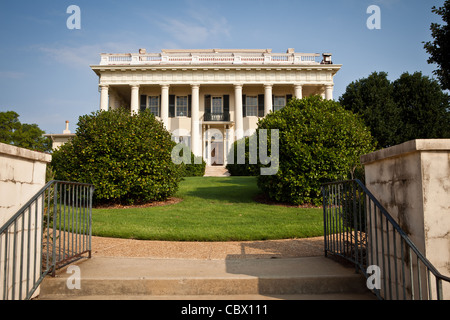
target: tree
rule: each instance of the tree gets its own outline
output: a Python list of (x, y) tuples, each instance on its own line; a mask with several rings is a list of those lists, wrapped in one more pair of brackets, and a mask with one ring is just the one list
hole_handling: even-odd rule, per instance
[(384, 72), (374, 72), (368, 77), (355, 81), (348, 85), (344, 94), (339, 98), (339, 102), (347, 109), (360, 115), (364, 120), (366, 124), (371, 130), (371, 132), (377, 141), (379, 147), (386, 147), (399, 143), (399, 128), (401, 124), (400, 110), (394, 100), (393, 95), (393, 87), (391, 83), (387, 78), (388, 74)]
[(57, 180), (63, 180), (90, 183), (95, 186), (94, 201), (98, 203), (123, 203), (127, 204), (166, 200), (177, 191), (183, 168), (173, 163), (171, 153), (175, 143), (162, 123), (155, 118), (150, 112), (145, 111), (132, 115), (126, 110), (119, 109), (108, 111), (101, 111), (80, 117), (75, 137), (53, 153), (51, 165)]
[(423, 76), (421, 72), (415, 72), (414, 74), (404, 73), (398, 79), (393, 82), (393, 97), (400, 111), (402, 122), (399, 132), (399, 142), (403, 142), (415, 139), (450, 138), (450, 107), (448, 94), (443, 92), (438, 82), (426, 76)]
[(450, 28), (449, 24), (450, 20), (450, 0), (446, 0), (443, 6), (438, 8), (435, 6), (432, 7), (432, 12), (440, 16), (445, 24), (432, 23), (430, 27), (431, 34), (434, 39), (435, 40), (424, 43), (424, 48), (430, 56), (428, 60), (428, 64), (437, 64), (439, 68), (433, 72), (438, 78), (444, 90), (450, 90)]
[(279, 129), (279, 165), (278, 172), (274, 175), (258, 175), (258, 186), (270, 199), (280, 202), (286, 202), (298, 205), (308, 203), (321, 204), (321, 184), (328, 182), (351, 177), (356, 167), (360, 165), (360, 156), (374, 150), (374, 141), (367, 127), (362, 120), (350, 111), (346, 110), (337, 102), (330, 100), (324, 100), (320, 97), (315, 96), (302, 99), (292, 99), (283, 109), (269, 114), (258, 122), (257, 134), (261, 129)]
[(44, 152), (50, 152), (52, 148), (52, 143), (50, 138), (42, 136), (45, 132), (40, 129), (37, 124), (21, 124), (19, 121), (19, 115), (13, 111), (7, 111), (5, 112), (0, 112), (0, 142), (13, 145), (15, 146), (29, 149)]
[(14, 131), (19, 129), (21, 125), (18, 119), (20, 117), (19, 116), (16, 112), (12, 111), (7, 111), (5, 112), (0, 112), (0, 142), (8, 144), (12, 144), (13, 142), (13, 135)]
[(374, 72), (369, 77), (353, 82), (347, 86), (345, 93), (339, 98), (339, 102), (347, 109), (359, 114), (370, 129), (378, 144), (378, 148), (383, 148), (398, 144), (415, 139), (448, 138), (450, 133), (449, 96), (441, 88), (438, 82), (418, 72), (412, 74), (404, 73), (394, 82), (389, 81), (385, 72)]

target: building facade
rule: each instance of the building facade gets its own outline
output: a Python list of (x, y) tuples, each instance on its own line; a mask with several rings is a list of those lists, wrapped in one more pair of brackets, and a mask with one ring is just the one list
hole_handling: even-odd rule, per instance
[(341, 66), (332, 63), (330, 54), (316, 54), (296, 53), (294, 49), (288, 49), (286, 53), (272, 53), (271, 49), (261, 50), (248, 49), (234, 50), (215, 49), (207, 50), (163, 50), (159, 53), (147, 53), (145, 49), (141, 49), (135, 54), (101, 54), (100, 64), (91, 66), (92, 70), (99, 76), (100, 110), (107, 110), (123, 107), (128, 108), (133, 114), (148, 108), (172, 134), (176, 142), (185, 142), (196, 156), (202, 156), (209, 165), (226, 165), (226, 154), (234, 141), (253, 134), (257, 127), (258, 119), (283, 107), (293, 97), (301, 98), (305, 96), (320, 95), (327, 99), (333, 99), (333, 78)]

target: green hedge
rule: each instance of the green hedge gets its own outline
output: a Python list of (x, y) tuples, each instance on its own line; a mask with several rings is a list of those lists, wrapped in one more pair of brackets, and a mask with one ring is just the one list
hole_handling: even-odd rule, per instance
[[(202, 157), (196, 157), (191, 151), (191, 163), (189, 164), (185, 164), (181, 165), (183, 166), (182, 176), (185, 177), (204, 176), (206, 167), (206, 163), (203, 159)], [(201, 163), (196, 163), (199, 162)]]
[[(226, 169), (227, 169), (231, 176), (255, 176), (259, 175), (260, 169), (258, 164), (250, 164), (249, 157), (249, 143), (250, 139), (247, 137), (233, 143), (233, 153), (228, 155), (229, 159), (233, 156), (233, 161), (231, 161), (226, 165)], [(245, 164), (237, 164), (238, 152), (238, 143), (245, 143)]]
[(149, 112), (144, 111), (132, 116), (128, 110), (118, 109), (109, 111), (102, 111), (80, 117), (75, 137), (54, 153), (51, 165), (56, 179), (89, 183), (95, 185), (95, 193), (94, 200), (98, 203), (133, 203), (165, 200), (174, 194), (178, 189), (178, 184), (183, 173), (183, 167), (172, 163), (171, 152), (176, 143), (172, 141), (170, 134), (158, 120)]

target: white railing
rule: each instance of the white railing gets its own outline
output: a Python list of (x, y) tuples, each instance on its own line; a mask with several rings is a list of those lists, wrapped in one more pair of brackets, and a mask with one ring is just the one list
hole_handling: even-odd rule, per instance
[(137, 54), (101, 54), (101, 58), (100, 65), (141, 65), (180, 64), (192, 65), (201, 64), (214, 64), (235, 65), (239, 64), (286, 65), (320, 64), (320, 54), (314, 53), (273, 53), (275, 54), (267, 53), (188, 53), (178, 54), (156, 53), (145, 53)]

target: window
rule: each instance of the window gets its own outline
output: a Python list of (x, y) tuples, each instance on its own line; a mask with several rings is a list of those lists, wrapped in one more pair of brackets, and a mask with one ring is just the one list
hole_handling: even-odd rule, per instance
[(223, 112), (223, 110), (222, 97), (212, 97), (212, 114), (222, 114)]
[(157, 117), (159, 117), (159, 97), (157, 96), (149, 96), (148, 99), (148, 107), (147, 107), (150, 111), (153, 114)]
[(284, 96), (276, 96), (274, 97), (273, 110), (276, 111), (277, 111), (284, 107), (286, 104), (286, 97)]
[(186, 96), (177, 96), (176, 99), (176, 116), (179, 117), (188, 116), (188, 97)]
[(246, 116), (257, 116), (258, 114), (258, 97), (256, 96), (247, 96), (246, 99)]
[(182, 143), (189, 147), (190, 147), (190, 136), (173, 136), (172, 139), (175, 143)]

